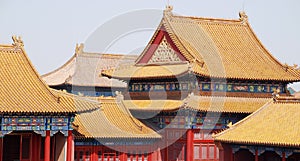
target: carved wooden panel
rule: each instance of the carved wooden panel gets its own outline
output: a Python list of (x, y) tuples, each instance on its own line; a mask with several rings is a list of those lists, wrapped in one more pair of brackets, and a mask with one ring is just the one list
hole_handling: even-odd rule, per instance
[(158, 46), (158, 47), (148, 62), (149, 63), (156, 63), (173, 62), (179, 62), (181, 61), (177, 54), (175, 52), (167, 41), (166, 37), (163, 37), (162, 41), (161, 42)]

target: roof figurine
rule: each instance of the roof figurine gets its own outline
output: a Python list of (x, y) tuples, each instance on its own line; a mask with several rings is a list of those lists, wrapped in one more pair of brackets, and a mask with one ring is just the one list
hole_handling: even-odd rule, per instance
[(168, 13), (172, 13), (173, 7), (174, 6), (168, 5), (167, 5), (164, 11), (166, 13), (167, 12)]
[(78, 44), (80, 45), (76, 44), (75, 50), (75, 54), (78, 54), (83, 53), (84, 45), (83, 43)]
[(14, 36), (16, 35), (12, 36), (13, 41), (13, 45), (17, 47), (24, 47), (24, 44), (22, 39), (21, 36)]
[(240, 20), (245, 23), (246, 22), (248, 22), (248, 17), (245, 12), (246, 11), (241, 11), (239, 12)]
[(124, 94), (123, 96), (122, 92), (118, 91), (115, 92), (116, 96), (116, 101), (119, 102), (123, 101), (124, 99)]

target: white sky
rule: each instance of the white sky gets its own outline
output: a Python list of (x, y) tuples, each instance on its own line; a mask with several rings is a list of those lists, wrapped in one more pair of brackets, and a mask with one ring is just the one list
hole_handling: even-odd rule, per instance
[[(18, 35), (22, 36), (27, 54), (41, 75), (57, 68), (66, 62), (74, 53), (75, 44), (86, 41), (93, 32), (100, 26), (110, 21), (115, 17), (135, 10), (154, 9), (163, 10), (167, 4), (167, 0), (126, 0), (128, 1), (114, 0), (81, 1), (77, 0), (51, 0), (46, 1), (34, 0), (0, 0), (0, 44), (11, 44), (11, 35)], [(294, 0), (226, 0), (170, 0), (170, 4), (174, 6), (174, 12), (181, 15), (207, 17), (238, 19), (238, 12), (244, 9), (249, 18), (250, 23), (254, 31), (267, 49), (278, 59), (283, 63), (294, 64), (300, 64), (300, 30), (300, 0)], [(121, 53), (139, 52), (146, 45), (153, 33), (153, 30), (146, 30), (141, 32), (137, 32), (124, 37), (106, 51), (95, 51), (98, 52)], [(112, 29), (122, 28), (125, 23), (120, 23)], [(159, 17), (154, 23), (159, 23)]]

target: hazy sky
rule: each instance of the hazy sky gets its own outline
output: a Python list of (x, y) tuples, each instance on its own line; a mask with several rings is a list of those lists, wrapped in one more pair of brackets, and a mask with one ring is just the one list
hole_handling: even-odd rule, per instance
[[(11, 44), (11, 35), (20, 35), (23, 39), (27, 53), (34, 65), (41, 74), (49, 72), (57, 68), (66, 62), (74, 53), (75, 44), (86, 41), (99, 27), (113, 20), (118, 16), (135, 11), (142, 11), (148, 9), (152, 9), (163, 10), (168, 2), (165, 0), (129, 0), (125, 1), (118, 0), (96, 1), (60, 0), (43, 1), (37, 0), (0, 0), (0, 44)], [(249, 18), (249, 21), (254, 31), (267, 49), (278, 59), (283, 63), (294, 64), (300, 64), (300, 30), (300, 0), (294, 0), (229, 0), (225, 1), (217, 0), (170, 0), (170, 4), (174, 7), (174, 12), (181, 15), (207, 17), (238, 19), (238, 11), (245, 10)], [(151, 26), (149, 29), (124, 35), (115, 43), (111, 47), (104, 51), (94, 51), (97, 52), (122, 53), (124, 54), (133, 52), (137, 53), (146, 45), (153, 33), (155, 27)], [(125, 27), (129, 22), (120, 22), (115, 25), (112, 30)], [(150, 21), (156, 26), (160, 21), (159, 17), (154, 21), (147, 17), (142, 23)], [(129, 20), (130, 24), (135, 18)], [(100, 39), (99, 44), (102, 44)]]

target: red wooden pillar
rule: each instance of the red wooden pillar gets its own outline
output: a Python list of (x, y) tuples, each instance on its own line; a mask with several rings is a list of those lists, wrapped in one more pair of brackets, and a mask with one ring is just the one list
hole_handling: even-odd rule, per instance
[(98, 161), (99, 157), (102, 158), (102, 154), (101, 156), (98, 156), (98, 147), (96, 144), (94, 147), (94, 161)]
[[(168, 146), (166, 146), (166, 148), (164, 150), (164, 161), (168, 161)], [(166, 143), (166, 145), (167, 145), (167, 144)]]
[(50, 150), (51, 152), (50, 147), (50, 131), (48, 130), (46, 130), (45, 142), (44, 151), (44, 161), (50, 161)]
[(120, 161), (126, 161), (126, 153), (125, 152), (121, 152), (120, 156), (119, 157)]
[(192, 129), (189, 129), (187, 132), (187, 144), (186, 148), (187, 147), (186, 151), (187, 153), (186, 155), (187, 161), (193, 161), (193, 154), (194, 156), (193, 151), (193, 133)]
[(72, 149), (73, 151), (72, 143), (73, 141), (72, 130), (70, 130), (68, 131), (67, 142), (67, 161), (72, 161)]
[(285, 152), (282, 152), (282, 161), (286, 161), (286, 156)]
[(32, 161), (38, 161), (39, 157), (38, 148), (38, 139), (36, 134), (34, 132), (32, 135), (32, 141), (31, 139), (32, 144), (31, 142), (32, 148), (32, 154), (33, 154), (35, 155), (31, 155), (31, 157)]
[(147, 158), (148, 161), (152, 161), (152, 155), (154, 154), (154, 150), (153, 152), (148, 153)]
[(255, 150), (255, 161), (258, 161), (258, 150)]
[(234, 161), (234, 154), (232, 148), (230, 151), (230, 161)]
[(219, 161), (225, 161), (224, 150), (224, 149), (219, 148)]

